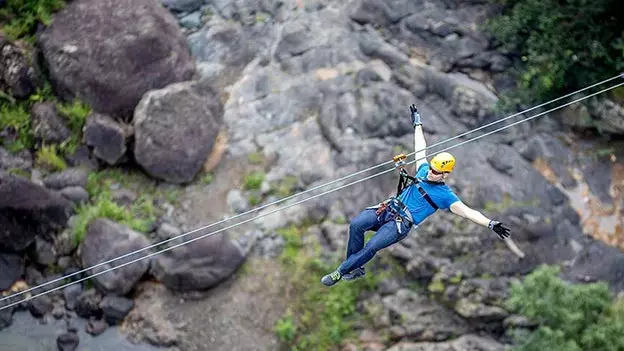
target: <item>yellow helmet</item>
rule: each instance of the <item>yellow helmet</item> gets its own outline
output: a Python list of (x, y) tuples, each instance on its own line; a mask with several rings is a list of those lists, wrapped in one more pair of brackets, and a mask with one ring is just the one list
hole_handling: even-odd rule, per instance
[(454, 156), (447, 152), (443, 152), (434, 156), (431, 161), (430, 165), (432, 169), (438, 172), (451, 172), (454, 168), (455, 164), (455, 160)]

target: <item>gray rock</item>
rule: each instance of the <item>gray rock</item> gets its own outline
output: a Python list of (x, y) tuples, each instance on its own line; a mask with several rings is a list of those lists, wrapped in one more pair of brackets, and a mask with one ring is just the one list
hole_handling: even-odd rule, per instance
[(419, 343), (409, 342), (403, 342), (391, 347), (386, 350), (388, 351), (454, 351), (458, 350), (467, 351), (504, 351), (506, 346), (492, 339), (486, 337), (469, 334), (465, 334), (452, 341), (438, 343), (432, 342), (423, 342)]
[(60, 190), (60, 194), (67, 199), (71, 201), (76, 204), (85, 203), (89, 201), (89, 195), (87, 191), (83, 188), (79, 186), (70, 186)]
[(243, 251), (235, 242), (230, 240), (227, 235), (220, 234), (215, 236), (211, 236), (195, 242), (191, 245), (181, 246), (158, 256), (154, 262), (151, 271), (154, 276), (170, 289), (181, 291), (203, 290), (214, 286), (226, 279), (244, 262), (245, 258)]
[(370, 57), (377, 58), (382, 60), (391, 67), (397, 68), (402, 66), (409, 62), (409, 57), (394, 46), (386, 42), (381, 38), (371, 33), (365, 33), (360, 38), (360, 48), (362, 53)]
[(0, 36), (0, 91), (8, 92), (8, 94), (17, 98), (25, 98), (35, 91), (37, 84), (36, 72), (34, 68), (30, 63), (30, 57), (32, 54), (27, 52), (23, 49), (5, 39), (1, 33)]
[(11, 176), (0, 172), (0, 249), (15, 251), (21, 251), (27, 248), (35, 239), (39, 235), (43, 236), (65, 226), (72, 210), (71, 203), (59, 195), (53, 192), (22, 178)]
[(75, 351), (79, 344), (79, 339), (77, 333), (69, 332), (59, 335), (56, 342), (59, 351)]
[(108, 327), (108, 326), (105, 320), (95, 318), (91, 317), (93, 318), (90, 318), (86, 326), (85, 327), (85, 331), (89, 334), (95, 336), (102, 334)]
[(33, 261), (41, 265), (47, 266), (51, 265), (56, 262), (56, 253), (54, 249), (53, 244), (39, 237), (36, 237), (34, 245), (29, 255)]
[[(123, 225), (114, 222), (108, 219), (100, 218), (90, 223), (84, 240), (81, 247), (80, 259), (83, 267), (90, 267), (100, 263), (120, 256), (127, 253), (149, 246), (149, 242), (145, 236)], [(98, 290), (107, 293), (115, 293), (119, 295), (126, 295), (148, 270), (150, 264), (150, 260), (143, 260), (100, 275), (94, 278)], [(115, 266), (122, 264), (145, 254), (141, 252), (112, 263)], [(89, 274), (100, 272), (111, 267), (110, 263), (91, 270)]]
[(134, 301), (128, 298), (110, 295), (106, 295), (99, 305), (103, 312), (104, 318), (108, 324), (112, 325), (116, 325), (121, 323), (126, 316), (134, 306)]
[(28, 308), (33, 317), (37, 318), (41, 318), (46, 314), (52, 311), (53, 309), (52, 299), (47, 295), (43, 295), (36, 298), (32, 299), (28, 301)]
[(249, 204), (247, 199), (242, 195), (241, 191), (235, 189), (228, 192), (227, 199), (228, 206), (236, 213), (243, 213), (249, 209)]
[[(79, 298), (83, 294), (83, 289), (82, 284), (73, 284), (68, 286), (63, 289), (63, 293), (65, 301), (65, 307), (70, 311), (75, 309), (77, 303)], [(85, 315), (89, 313), (84, 312)]]
[(99, 305), (102, 299), (102, 295), (95, 289), (91, 288), (82, 292), (78, 297), (74, 307), (74, 309), (77, 315), (83, 318), (88, 319), (92, 317), (99, 318), (102, 316), (102, 311)]
[(18, 154), (10, 154), (7, 150), (0, 146), (0, 171), (6, 171), (20, 169), (18, 170), (30, 171), (32, 168), (32, 156), (27, 152), (22, 152)]
[(60, 190), (64, 188), (74, 186), (78, 186), (84, 188), (86, 187), (88, 178), (88, 171), (82, 168), (69, 168), (61, 172), (54, 173), (44, 178), (43, 180), (46, 187), (51, 189)]
[(94, 155), (98, 158), (105, 161), (110, 165), (116, 164), (124, 155), (126, 151), (126, 139), (130, 134), (127, 127), (122, 126), (122, 125), (109, 116), (97, 113), (92, 113), (87, 119), (84, 129), (84, 138), (87, 145), (93, 147)]
[[(217, 23), (214, 25), (208, 26), (194, 34), (189, 35), (188, 41), (193, 57), (196, 57), (199, 62), (205, 62), (221, 64), (230, 68), (240, 70), (253, 60), (259, 51), (258, 42), (253, 42), (247, 33), (239, 23)], [(233, 72), (231, 79), (234, 80), (239, 76), (240, 72)]]
[(32, 108), (31, 114), (32, 118), (32, 131), (36, 139), (40, 143), (48, 144), (50, 143), (55, 144), (60, 143), (70, 138), (71, 133), (65, 123), (60, 117), (57, 112), (56, 106), (54, 102), (41, 102), (35, 104)]
[(191, 79), (195, 72), (194, 61), (190, 53), (187, 42), (174, 16), (155, 0), (118, 0), (108, 1), (86, 0), (79, 3), (72, 2), (55, 16), (55, 21), (43, 31), (38, 41), (50, 72), (51, 80), (60, 96), (69, 99), (76, 95), (81, 96), (96, 112), (114, 115), (131, 115), (143, 94), (150, 90), (162, 88), (169, 84)]
[(73, 233), (69, 230), (64, 230), (61, 234), (57, 235), (54, 240), (54, 248), (58, 256), (67, 256), (72, 254), (77, 247), (77, 243), (74, 239)]
[(194, 12), (180, 19), (180, 23), (182, 27), (186, 28), (191, 29), (199, 28), (202, 24), (201, 19), (201, 13), (199, 12)]
[(22, 277), (24, 273), (24, 259), (20, 255), (14, 254), (4, 253), (0, 253), (0, 291), (8, 290), (14, 283)]
[(160, 225), (156, 232), (158, 239), (158, 241), (166, 240), (182, 234), (182, 230), (179, 228), (169, 223), (164, 222)]
[[(137, 161), (151, 176), (173, 183), (186, 183), (192, 181), (201, 168), (213, 147), (223, 121), (223, 115), (222, 106), (216, 92), (204, 81), (195, 81), (171, 85), (164, 89), (151, 91), (145, 95), (137, 107), (134, 120), (135, 132), (134, 154)], [(169, 112), (176, 111), (176, 115)]]
[[(14, 307), (10, 307), (2, 310), (0, 310), (0, 330), (1, 330), (11, 325), (13, 321), (13, 313), (15, 309)], [(0, 305), (0, 306), (4, 306), (5, 305)]]
[(204, 1), (205, 0), (161, 0), (163, 5), (169, 9), (178, 12), (192, 12), (200, 8)]
[(441, 341), (450, 339), (455, 335), (460, 335), (466, 333), (469, 329), (469, 325), (450, 311), (439, 305), (433, 303), (427, 298), (413, 291), (406, 289), (401, 289), (395, 295), (391, 295), (383, 298), (383, 302), (384, 306), (397, 316), (401, 322), (399, 323), (404, 329), (406, 336), (413, 340), (426, 341)]

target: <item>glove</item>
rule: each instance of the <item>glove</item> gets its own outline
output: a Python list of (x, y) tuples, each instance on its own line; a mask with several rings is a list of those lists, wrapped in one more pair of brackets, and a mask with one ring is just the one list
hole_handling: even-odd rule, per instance
[(488, 224), (488, 227), (494, 231), (498, 235), (501, 240), (503, 240), (509, 237), (510, 235), (510, 229), (504, 226), (501, 222), (493, 220)]
[(419, 114), (415, 105), (413, 103), (410, 107), (411, 117), (411, 119), (413, 127), (415, 127), (419, 125), (422, 125), (421, 120), (420, 114)]

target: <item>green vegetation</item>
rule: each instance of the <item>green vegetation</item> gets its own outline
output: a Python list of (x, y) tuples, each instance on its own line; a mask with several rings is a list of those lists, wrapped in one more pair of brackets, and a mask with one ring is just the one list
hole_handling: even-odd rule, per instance
[(31, 127), (31, 119), (28, 107), (24, 104), (15, 105), (15, 104), (4, 103), (0, 105), (0, 130), (9, 129), (15, 133), (16, 138), (5, 145), (6, 149), (11, 152), (16, 152), (25, 149), (34, 147), (34, 138)]
[(538, 198), (536, 197), (529, 201), (518, 201), (513, 199), (509, 193), (505, 193), (503, 197), (503, 203), (496, 203), (491, 201), (487, 201), (484, 206), (483, 211), (490, 213), (503, 213), (508, 210), (512, 208), (530, 208), (537, 207), (540, 203)]
[(65, 170), (67, 167), (65, 160), (58, 154), (57, 145), (52, 145), (48, 146), (44, 145), (37, 151), (36, 160), (36, 165), (52, 172), (61, 171)]
[(65, 120), (71, 132), (71, 136), (70, 140), (62, 145), (66, 155), (67, 154), (73, 154), (80, 143), (82, 136), (82, 130), (87, 120), (87, 116), (91, 113), (91, 109), (89, 105), (77, 99), (69, 103), (57, 102), (57, 108), (60, 114), (65, 117)]
[(250, 173), (245, 175), (244, 180), (244, 188), (247, 190), (259, 190), (265, 178), (265, 176), (264, 172), (258, 171), (254, 171)]
[(620, 0), (597, 0), (593, 1), (575, 0), (562, 2), (555, 0), (490, 0), (503, 6), (502, 15), (489, 21), (486, 29), (502, 43), (503, 48), (517, 55), (515, 62), (515, 75), (518, 80), (517, 91), (512, 92), (502, 100), (501, 108), (505, 110), (515, 108), (516, 104), (531, 104), (548, 100), (613, 76), (624, 69), (624, 10)]
[(64, 0), (8, 0), (4, 7), (0, 9), (0, 22), (6, 35), (11, 39), (24, 39), (30, 42), (34, 42), (34, 34), (39, 24), (50, 25), (52, 21), (52, 15), (56, 12), (64, 8), (65, 4)]
[(341, 256), (334, 257), (331, 262), (321, 256), (321, 247), (314, 238), (306, 237), (306, 225), (300, 228), (293, 226), (278, 230), (278, 234), (284, 238), (285, 246), (280, 257), (286, 276), (284, 295), (289, 302), (289, 309), (275, 326), (275, 332), (283, 343), (290, 350), (331, 350), (338, 349), (341, 342), (353, 337), (353, 324), (359, 318), (366, 318), (355, 313), (358, 298), (362, 292), (374, 290), (380, 279), (384, 279), (390, 271), (370, 273), (363, 278), (352, 282), (343, 281), (329, 289), (319, 283), (319, 277), (333, 270), (339, 264)]
[[(179, 195), (178, 190), (174, 189), (164, 191), (157, 187), (157, 182), (137, 171), (127, 171), (120, 168), (110, 168), (99, 172), (90, 174), (88, 180), (86, 189), (90, 196), (91, 202), (77, 206), (77, 221), (74, 226), (73, 233), (75, 242), (79, 243), (83, 240), (89, 223), (98, 218), (108, 218), (140, 232), (148, 232), (157, 218), (162, 214), (154, 204), (158, 201), (165, 201), (174, 202)], [(112, 200), (111, 188), (115, 185), (131, 190), (135, 190), (141, 195), (129, 205), (123, 205)]]
[(624, 300), (617, 298), (614, 302), (606, 283), (578, 284), (569, 284), (558, 278), (559, 268), (555, 267), (541, 266), (533, 272), (521, 283), (517, 283), (512, 286), (511, 295), (508, 301), (508, 308), (512, 311), (526, 316), (539, 324), (539, 328), (529, 336), (518, 339), (521, 343), (513, 351), (570, 350), (600, 350), (619, 351), (624, 350), (624, 340), (621, 336), (624, 332)]
[(110, 199), (110, 193), (104, 191), (93, 203), (80, 205), (77, 210), (77, 219), (73, 229), (74, 231), (74, 240), (76, 244), (81, 243), (85, 236), (88, 225), (94, 220), (98, 218), (108, 218), (116, 222), (126, 225), (135, 230), (142, 232), (147, 232), (151, 227), (154, 220), (155, 222), (154, 208), (152, 202), (147, 198), (141, 198), (134, 203), (129, 210), (117, 204)]
[(278, 181), (278, 183), (272, 188), (272, 193), (277, 194), (281, 198), (287, 197), (293, 194), (296, 187), (298, 181), (297, 177), (293, 176), (286, 176)]

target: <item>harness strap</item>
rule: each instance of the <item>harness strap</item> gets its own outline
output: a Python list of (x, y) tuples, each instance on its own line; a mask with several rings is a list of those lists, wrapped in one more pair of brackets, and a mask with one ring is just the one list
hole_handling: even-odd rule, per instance
[(434, 209), (434, 210), (438, 210), (439, 208), (431, 198), (422, 187), (419, 180), (415, 177), (410, 176), (404, 169), (401, 169), (400, 174), (399, 184), (397, 190), (397, 198), (408, 185), (408, 180), (410, 180), (417, 188), (420, 193), (423, 197)]

